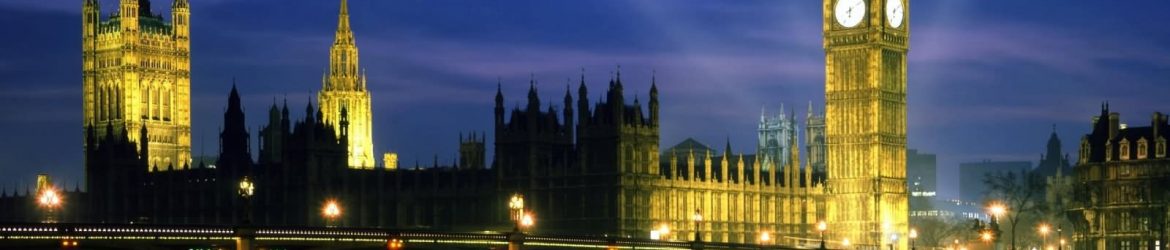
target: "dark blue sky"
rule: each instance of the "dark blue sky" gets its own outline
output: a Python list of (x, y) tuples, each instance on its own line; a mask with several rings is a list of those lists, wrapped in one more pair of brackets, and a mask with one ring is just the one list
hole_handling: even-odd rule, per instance
[[(444, 163), (455, 157), (459, 132), (491, 130), (491, 111), (496, 79), (501, 77), (508, 105), (523, 102), (529, 76), (534, 73), (543, 100), (558, 102), (570, 77), (575, 84), (583, 66), (591, 93), (599, 93), (617, 64), (621, 65), (627, 93), (645, 100), (652, 71), (656, 71), (662, 98), (662, 148), (690, 137), (715, 145), (730, 137), (735, 151), (754, 151), (756, 125), (762, 105), (773, 111), (795, 108), (802, 118), (810, 100), (819, 112), (823, 107), (824, 56), (821, 44), (821, 1), (642, 1), (610, 0), (570, 1), (405, 1), (351, 0), (352, 22), (373, 97), (376, 152), (399, 151), (406, 166), (418, 160), (428, 166), (436, 153)], [(1053, 124), (1071, 154), (1102, 101), (1110, 101), (1125, 123), (1145, 126), (1152, 111), (1170, 111), (1170, 30), (1165, 29), (1170, 2), (1157, 0), (1112, 1), (914, 0), (908, 10), (912, 32), (909, 72), (909, 147), (938, 154), (942, 183), (954, 183), (958, 163), (983, 160), (1038, 160)], [(273, 99), (285, 99), (299, 111), (319, 88), (335, 26), (338, 1), (229, 0), (195, 0), (192, 4), (192, 68), (193, 154), (217, 152), (216, 135), (233, 77), (237, 79), (252, 129), (259, 126)], [(32, 183), (34, 174), (44, 171), (69, 184), (81, 179), (80, 1), (0, 0), (0, 89), (0, 187)], [(116, 10), (116, 0), (102, 0), (104, 14)], [(168, 12), (170, 2), (155, 0), (155, 12)], [(958, 187), (941, 186), (944, 197), (956, 194)]]

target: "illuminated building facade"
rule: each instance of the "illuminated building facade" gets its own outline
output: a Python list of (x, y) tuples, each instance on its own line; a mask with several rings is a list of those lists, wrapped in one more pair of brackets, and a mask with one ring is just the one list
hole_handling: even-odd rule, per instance
[[(801, 170), (799, 152), (795, 147), (782, 159), (766, 162), (757, 155), (734, 154), (729, 147), (720, 153), (690, 139), (666, 151), (659, 151), (659, 100), (656, 82), (651, 82), (647, 109), (635, 97), (632, 104), (626, 104), (620, 71), (609, 83), (604, 100), (591, 104), (587, 98), (588, 91), (582, 76), (575, 106), (571, 92), (566, 91), (561, 112), (550, 106), (543, 110), (534, 82), (530, 82), (527, 108), (514, 108), (510, 116), (506, 116), (503, 93), (497, 92), (495, 113), (496, 153), (494, 168), (499, 179), (499, 201), (514, 193), (523, 193), (527, 207), (531, 207), (541, 220), (540, 232), (550, 233), (603, 234), (648, 238), (652, 231), (666, 224), (672, 232), (659, 237), (678, 240), (692, 240), (696, 230), (692, 216), (697, 210), (703, 217), (701, 232), (704, 241), (754, 243), (761, 232), (807, 239), (816, 237), (812, 227), (823, 214), (823, 175)], [(787, 145), (799, 145), (795, 129), (780, 138)], [(790, 244), (809, 243), (790, 238), (776, 237)], [(761, 139), (775, 131), (762, 128)]]
[(762, 161), (769, 163), (762, 166), (765, 171), (773, 167), (770, 163), (775, 162), (776, 166), (788, 166), (791, 153), (799, 145), (792, 145), (790, 138), (798, 135), (797, 134), (795, 114), (785, 115), (782, 104), (779, 113), (773, 117), (769, 117), (766, 112), (762, 111), (758, 128), (758, 145), (759, 153), (758, 157), (763, 157)]
[(826, 131), (829, 201), (827, 221), (833, 238), (850, 240), (857, 248), (872, 249), (893, 245), (901, 249), (908, 248), (908, 195), (906, 184), (906, 90), (907, 54), (909, 47), (908, 0), (824, 0), (823, 17), (824, 46), (826, 54)]
[[(359, 55), (354, 36), (350, 27), (347, 0), (342, 0), (340, 10), (338, 27), (335, 33), (335, 39), (330, 51), (330, 58), (329, 71), (322, 77), (322, 89), (318, 95), (318, 102), (321, 106), (324, 122), (336, 124), (341, 120), (343, 108), (348, 112), (349, 125), (348, 138), (348, 165), (354, 168), (371, 169), (375, 166), (372, 136), (372, 122), (371, 99), (367, 86), (367, 79), (366, 75), (359, 65)], [(335, 133), (339, 135), (343, 132), (335, 126)]]
[(127, 137), (132, 141), (138, 141), (144, 138), (135, 132), (144, 127), (150, 131), (147, 147), (152, 153), (148, 165), (164, 170), (185, 168), (190, 162), (190, 68), (189, 5), (187, 0), (174, 0), (171, 8), (172, 22), (166, 22), (161, 15), (151, 13), (151, 2), (147, 0), (121, 0), (118, 11), (103, 21), (101, 17), (100, 3), (96, 0), (84, 0), (82, 14), (83, 126), (95, 126), (98, 131), (104, 131), (108, 125), (116, 133), (123, 131), (133, 131)]
[[(1170, 118), (1161, 113), (1151, 114), (1151, 125), (1142, 127), (1128, 126), (1120, 123), (1120, 114), (1109, 112), (1108, 103), (1102, 106), (1100, 115), (1093, 118), (1092, 131), (1081, 138), (1078, 164), (1074, 167), (1073, 200), (1068, 214), (1075, 228), (1072, 240), (1075, 249), (1156, 249), (1163, 248), (1167, 239), (1167, 227), (1170, 223), (1170, 192), (1164, 186), (1170, 182), (1170, 160), (1167, 156), (1167, 142), (1170, 138)], [(1159, 241), (1164, 245), (1155, 246)]]

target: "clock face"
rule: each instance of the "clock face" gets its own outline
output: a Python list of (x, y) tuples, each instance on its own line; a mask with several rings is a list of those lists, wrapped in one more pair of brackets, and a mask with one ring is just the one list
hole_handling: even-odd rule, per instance
[(863, 20), (866, 11), (865, 0), (838, 0), (834, 9), (836, 21), (841, 25), (845, 27), (855, 27)]
[(899, 28), (903, 23), (905, 11), (903, 3), (901, 0), (888, 0), (885, 10), (888, 21), (891, 27), (895, 28)]

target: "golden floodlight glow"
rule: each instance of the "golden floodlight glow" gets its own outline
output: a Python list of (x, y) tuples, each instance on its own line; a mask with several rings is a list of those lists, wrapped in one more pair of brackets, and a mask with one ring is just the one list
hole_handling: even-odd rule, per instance
[(51, 188), (47, 188), (40, 196), (38, 199), (38, 203), (42, 206), (51, 208), (59, 206), (61, 203), (61, 199), (57, 192)]
[(1006, 208), (1004, 205), (997, 203), (991, 205), (988, 209), (990, 213), (998, 218), (1000, 216), (1006, 213)]
[(851, 244), (849, 239), (847, 238), (846, 238), (842, 241), (842, 245), (846, 247), (850, 246)]
[(769, 232), (765, 231), (760, 233), (759, 240), (761, 243), (765, 243), (771, 241), (771, 237)]
[(817, 230), (823, 233), (823, 232), (827, 230), (827, 224), (825, 221), (821, 221), (817, 223)]
[(328, 201), (324, 207), (322, 212), (324, 216), (331, 219), (335, 219), (341, 215), (341, 209), (339, 205), (334, 201)]
[(532, 227), (534, 224), (534, 219), (531, 213), (524, 213), (521, 219), (521, 226), (528, 228)]
[(664, 235), (669, 234), (670, 230), (669, 225), (670, 224), (665, 223), (661, 224), (658, 230), (657, 230), (660, 234)]

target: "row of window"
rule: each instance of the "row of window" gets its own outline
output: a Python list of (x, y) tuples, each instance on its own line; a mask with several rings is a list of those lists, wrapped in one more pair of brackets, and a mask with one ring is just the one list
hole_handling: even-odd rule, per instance
[[(1131, 151), (1130, 143), (1127, 139), (1123, 139), (1120, 143), (1118, 157), (1121, 160), (1129, 160), (1133, 159), (1140, 160), (1150, 158), (1149, 154), (1149, 144), (1146, 138), (1140, 138), (1137, 143), (1136, 154), (1131, 154), (1132, 150)], [(1154, 157), (1157, 158), (1165, 158), (1167, 151), (1167, 144), (1165, 138), (1158, 138), (1155, 144)], [(1084, 163), (1088, 162), (1091, 152), (1091, 146), (1087, 141), (1083, 141), (1080, 150), (1080, 162)], [(1106, 157), (1106, 161), (1109, 161), (1113, 160), (1113, 151), (1108, 149), (1111, 145), (1107, 143)]]

